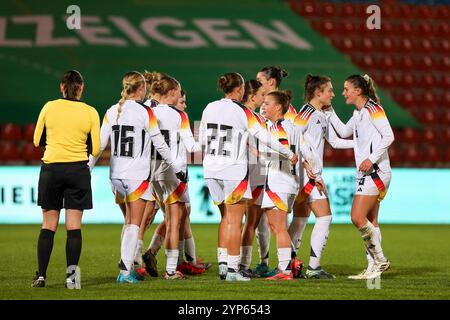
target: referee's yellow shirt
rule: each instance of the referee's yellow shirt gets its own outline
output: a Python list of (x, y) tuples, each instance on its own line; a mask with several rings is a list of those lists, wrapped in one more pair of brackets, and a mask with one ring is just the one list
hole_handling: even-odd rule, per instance
[(100, 122), (98, 112), (92, 107), (82, 102), (65, 99), (60, 99), (47, 102), (40, 113), (34, 134), (34, 144), (36, 147), (41, 146), (45, 146), (45, 151), (42, 160), (45, 164), (56, 163), (61, 163), (87, 161), (89, 153), (97, 157), (100, 147)]

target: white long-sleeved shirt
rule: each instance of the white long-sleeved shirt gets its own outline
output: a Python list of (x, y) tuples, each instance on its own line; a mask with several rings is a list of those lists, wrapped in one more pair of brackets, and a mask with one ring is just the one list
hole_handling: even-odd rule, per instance
[[(374, 165), (374, 169), (386, 173), (391, 171), (388, 150), (389, 146), (394, 142), (394, 135), (391, 127), (383, 108), (372, 100), (370, 98), (361, 110), (354, 110), (353, 115), (346, 124), (343, 124), (336, 114), (332, 109), (327, 112), (331, 123), (341, 137), (350, 137), (353, 133), (356, 168), (358, 168), (365, 159), (369, 159)], [(364, 173), (357, 171), (357, 176), (361, 177), (365, 175)]]
[[(152, 109), (157, 119), (159, 128), (164, 137), (167, 144), (170, 148), (171, 152), (171, 156), (185, 173), (187, 169), (187, 152), (196, 152), (201, 151), (201, 145), (197, 142), (195, 140), (192, 133), (188, 116), (186, 112), (178, 110), (175, 106), (170, 106), (166, 104), (159, 104)], [(161, 156), (157, 150), (152, 150), (152, 166), (153, 170), (152, 179), (160, 181), (163, 180), (176, 180), (175, 172)]]
[(220, 100), (209, 103), (203, 111), (200, 129), (200, 142), (205, 148), (205, 156), (203, 161), (204, 173), (204, 177), (225, 180), (243, 180), (248, 173), (248, 146), (247, 146), (249, 135), (252, 135), (265, 145), (270, 145), (272, 149), (288, 159), (293, 159), (293, 152), (281, 145), (278, 141), (273, 138), (269, 132), (262, 127), (251, 110), (243, 105), (233, 100), (224, 98)]
[[(316, 151), (304, 140), (299, 128), (294, 125), (290, 120), (283, 119), (273, 122), (267, 120), (267, 127), (272, 136), (280, 142), (287, 149), (289, 149), (305, 159), (310, 163), (312, 170), (316, 175), (320, 175), (322, 169)], [(264, 157), (268, 160), (267, 184), (271, 191), (278, 192), (297, 194), (299, 189), (300, 177), (299, 172), (303, 167), (300, 160), (294, 167), (288, 160), (277, 157), (273, 157), (273, 153), (266, 148), (267, 152)]]
[[(294, 123), (301, 131), (309, 145), (316, 150), (320, 162), (320, 166), (323, 167), (324, 143), (326, 139), (334, 149), (340, 149), (353, 148), (354, 144), (353, 140), (348, 140), (339, 138), (324, 112), (317, 110), (309, 104), (305, 104), (301, 109), (295, 118)], [(306, 176), (305, 172), (302, 173)]]
[(90, 169), (94, 166), (103, 151), (106, 147), (110, 138), (111, 140), (110, 179), (116, 179), (145, 180), (150, 177), (150, 144), (152, 143), (161, 154), (168, 164), (175, 166), (176, 173), (181, 170), (180, 166), (177, 166), (171, 156), (169, 148), (165, 142), (158, 125), (157, 120), (152, 110), (148, 107), (133, 100), (126, 100), (122, 106), (118, 121), (117, 120), (119, 106), (117, 103), (108, 109), (104, 117), (100, 133), (101, 146), (99, 155), (95, 158), (91, 156), (89, 160)]

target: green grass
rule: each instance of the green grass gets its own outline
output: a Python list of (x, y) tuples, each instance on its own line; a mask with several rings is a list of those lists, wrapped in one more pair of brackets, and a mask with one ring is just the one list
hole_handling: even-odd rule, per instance
[[(80, 263), (82, 284), (82, 290), (68, 290), (63, 287), (65, 279), (65, 231), (62, 225), (55, 238), (55, 244), (47, 276), (47, 288), (30, 288), (31, 280), (37, 267), (36, 256), (36, 244), (40, 226), (36, 225), (0, 225), (0, 299), (173, 299), (177, 300), (194, 299), (350, 299), (450, 299), (450, 225), (382, 225), (383, 244), (385, 255), (391, 260), (392, 268), (382, 276), (381, 290), (368, 290), (365, 281), (348, 280), (345, 276), (360, 272), (366, 265), (362, 242), (357, 231), (350, 225), (332, 225), (329, 240), (322, 259), (322, 265), (330, 272), (337, 276), (337, 280), (295, 280), (291, 282), (274, 283), (259, 278), (248, 283), (227, 283), (218, 279), (216, 257), (217, 225), (193, 225), (193, 230), (196, 242), (198, 255), (205, 261), (214, 262), (214, 266), (203, 275), (190, 277), (184, 281), (166, 281), (161, 278), (150, 278), (137, 285), (118, 285), (115, 280), (118, 273), (117, 264), (120, 254), (119, 238), (120, 238), (121, 225), (87, 225), (83, 227), (83, 250)], [(313, 226), (308, 224), (299, 256), (307, 262), (309, 254), (309, 238)], [(160, 274), (164, 269), (164, 250), (158, 254)], [(271, 266), (275, 266), (276, 262), (275, 248), (272, 236), (271, 255)], [(145, 238), (147, 246), (155, 226), (152, 226)], [(253, 264), (257, 263), (257, 250), (254, 246)]]

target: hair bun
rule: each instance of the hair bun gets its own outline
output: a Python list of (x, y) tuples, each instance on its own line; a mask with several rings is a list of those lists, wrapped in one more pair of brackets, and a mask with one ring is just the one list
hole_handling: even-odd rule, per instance
[(280, 67), (280, 73), (282, 78), (284, 78), (288, 76), (289, 74), (285, 69), (281, 69)]

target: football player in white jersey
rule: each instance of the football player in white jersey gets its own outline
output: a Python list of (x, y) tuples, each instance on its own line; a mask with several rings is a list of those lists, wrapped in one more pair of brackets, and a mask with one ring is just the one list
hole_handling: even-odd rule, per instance
[[(311, 246), (309, 263), (306, 273), (306, 278), (331, 279), (335, 278), (333, 275), (323, 270), (320, 263), (320, 259), (328, 238), (330, 225), (332, 220), (330, 205), (326, 195), (320, 193), (314, 185), (314, 180), (310, 179), (305, 172), (300, 172), (301, 180), (301, 187), (294, 206), (293, 213), (293, 218), (289, 228), (289, 232), (293, 245), (293, 256), (296, 257), (308, 219), (312, 210), (316, 218), (316, 222), (311, 235)], [(323, 106), (330, 106), (334, 95), (330, 77), (307, 75), (305, 80), (304, 91), (304, 100), (306, 103), (301, 109), (294, 120), (294, 124), (300, 129), (311, 146), (313, 146), (318, 153), (320, 164), (323, 166), (324, 143), (326, 139), (333, 148), (353, 148), (353, 140), (346, 140), (338, 138), (333, 128), (322, 110)], [(291, 266), (295, 277), (300, 277), (300, 274), (294, 273), (299, 270), (296, 266)]]
[(381, 244), (381, 233), (378, 223), (378, 217), (380, 202), (385, 196), (391, 180), (391, 170), (388, 152), (388, 148), (394, 142), (394, 134), (383, 108), (379, 104), (373, 80), (367, 75), (353, 75), (348, 77), (344, 83), (343, 95), (347, 104), (352, 104), (356, 106), (353, 115), (347, 123), (343, 124), (333, 110), (329, 110), (331, 123), (341, 137), (350, 137), (353, 133), (356, 168), (356, 190), (352, 205), (351, 216), (352, 222), (360, 232), (366, 248), (366, 254), (369, 266), (363, 272), (349, 278), (356, 279), (373, 279), (378, 277), (390, 267), (390, 261), (384, 256)]
[(220, 277), (229, 281), (247, 281), (251, 279), (239, 272), (241, 233), (242, 218), (246, 208), (246, 201), (252, 198), (248, 180), (248, 137), (250, 133), (265, 145), (270, 144), (275, 151), (280, 153), (294, 164), (298, 161), (297, 156), (291, 151), (285, 148), (268, 133), (259, 123), (251, 110), (240, 103), (244, 93), (244, 81), (241, 75), (237, 73), (228, 73), (219, 78), (218, 84), (225, 94), (225, 98), (209, 103), (203, 111), (200, 129), (200, 140), (205, 149), (205, 155), (203, 163), (205, 181), (213, 200), (219, 207), (222, 216), (222, 220), (219, 226), (219, 245), (218, 252)]
[[(170, 151), (158, 127), (157, 120), (151, 109), (144, 105), (139, 103), (146, 95), (146, 84), (143, 75), (136, 71), (125, 74), (122, 81), (123, 87), (120, 101), (107, 110), (102, 124), (101, 135), (105, 136), (109, 135), (111, 142), (110, 179), (116, 193), (116, 197), (125, 202), (126, 212), (121, 248), (121, 259), (119, 265), (120, 273), (117, 279), (118, 283), (137, 283), (139, 276), (133, 269), (133, 264), (139, 231), (146, 202), (150, 197), (149, 191), (150, 163), (150, 140), (171, 166), (175, 166), (177, 174), (181, 179), (185, 179), (180, 166), (176, 164), (171, 156)], [(94, 164), (97, 160), (91, 159), (90, 163)]]
[[(256, 233), (258, 246), (260, 257), (260, 262), (254, 270), (255, 275), (261, 276), (263, 277), (272, 276), (277, 272), (277, 268), (270, 270), (269, 265), (269, 255), (270, 235), (270, 231), (267, 220), (267, 216), (263, 214), (258, 225)], [(278, 66), (266, 66), (257, 73), (256, 78), (263, 86), (266, 93), (278, 90), (283, 78), (288, 77), (288, 72), (280, 67)], [(292, 104), (289, 104), (289, 108), (284, 117), (292, 122), (297, 113)]]
[[(252, 194), (252, 199), (248, 203), (244, 228), (243, 227), (241, 250), (241, 263), (240, 268), (249, 276), (253, 276), (253, 272), (250, 268), (253, 248), (253, 241), (256, 229), (261, 218), (262, 212), (261, 207), (263, 192), (266, 176), (266, 167), (264, 162), (260, 155), (261, 147), (259, 141), (252, 136), (249, 136), (249, 181)], [(265, 119), (255, 110), (263, 104), (265, 93), (265, 89), (259, 81), (255, 80), (249, 80), (245, 82), (245, 90), (242, 102), (245, 106), (252, 110), (256, 118), (262, 127), (266, 128)]]
[[(195, 251), (195, 244), (190, 225), (189, 215), (190, 213), (190, 202), (186, 202), (184, 205), (184, 213), (179, 236), (179, 252), (177, 270), (184, 274), (195, 275), (203, 273), (208, 268), (212, 265), (208, 263), (198, 263)], [(157, 276), (157, 261), (156, 256), (160, 249), (166, 237), (166, 224), (164, 219), (158, 226), (155, 231), (148, 249), (143, 257), (146, 265), (146, 272), (152, 276)], [(181, 97), (179, 98), (176, 106), (178, 110), (185, 111), (186, 107), (186, 94), (184, 90), (181, 90)], [(184, 144), (180, 144), (180, 155), (187, 152)], [(188, 193), (188, 189), (186, 189), (186, 200), (190, 201)], [(184, 261), (183, 255), (184, 253), (188, 262)], [(186, 158), (180, 157), (180, 161)]]
[[(274, 157), (269, 151), (265, 157), (268, 159), (268, 171), (265, 185), (263, 198), (261, 206), (267, 215), (270, 228), (275, 236), (277, 243), (278, 266), (276, 274), (267, 278), (269, 280), (292, 280), (293, 276), (291, 270), (291, 241), (287, 229), (287, 215), (291, 212), (299, 187), (298, 171), (300, 170), (300, 166), (293, 166), (287, 161), (278, 157)], [(312, 166), (313, 172), (317, 177), (317, 187), (321, 190), (326, 190), (323, 181), (320, 177), (321, 169), (321, 165), (317, 155), (314, 149), (304, 142), (303, 136), (291, 121), (284, 119), (284, 115), (288, 109), (292, 97), (290, 92), (272, 91), (265, 96), (264, 102), (261, 108), (267, 120), (267, 127), (271, 134), (283, 144), (286, 149), (290, 150), (302, 155), (305, 160)]]
[[(183, 219), (185, 203), (188, 202), (187, 185), (186, 181), (181, 181), (177, 178), (173, 169), (169, 167), (165, 160), (161, 158), (161, 155), (156, 151), (152, 155), (152, 166), (154, 169), (152, 179), (154, 190), (158, 198), (165, 206), (165, 214), (166, 236), (165, 240), (166, 254), (166, 271), (164, 275), (164, 279), (183, 279), (184, 275), (177, 269), (178, 262), (184, 261), (183, 256), (183, 252), (179, 253), (180, 228), (183, 235), (184, 228)], [(176, 105), (181, 95), (181, 88), (179, 82), (175, 79), (169, 76), (164, 76), (152, 84), (152, 91), (160, 94), (160, 102), (153, 110), (158, 121), (159, 128), (171, 150), (171, 155), (182, 168), (183, 171), (186, 175), (187, 169), (186, 152), (196, 152), (201, 151), (201, 146), (195, 140), (192, 134), (188, 117), (186, 113), (177, 109)]]

